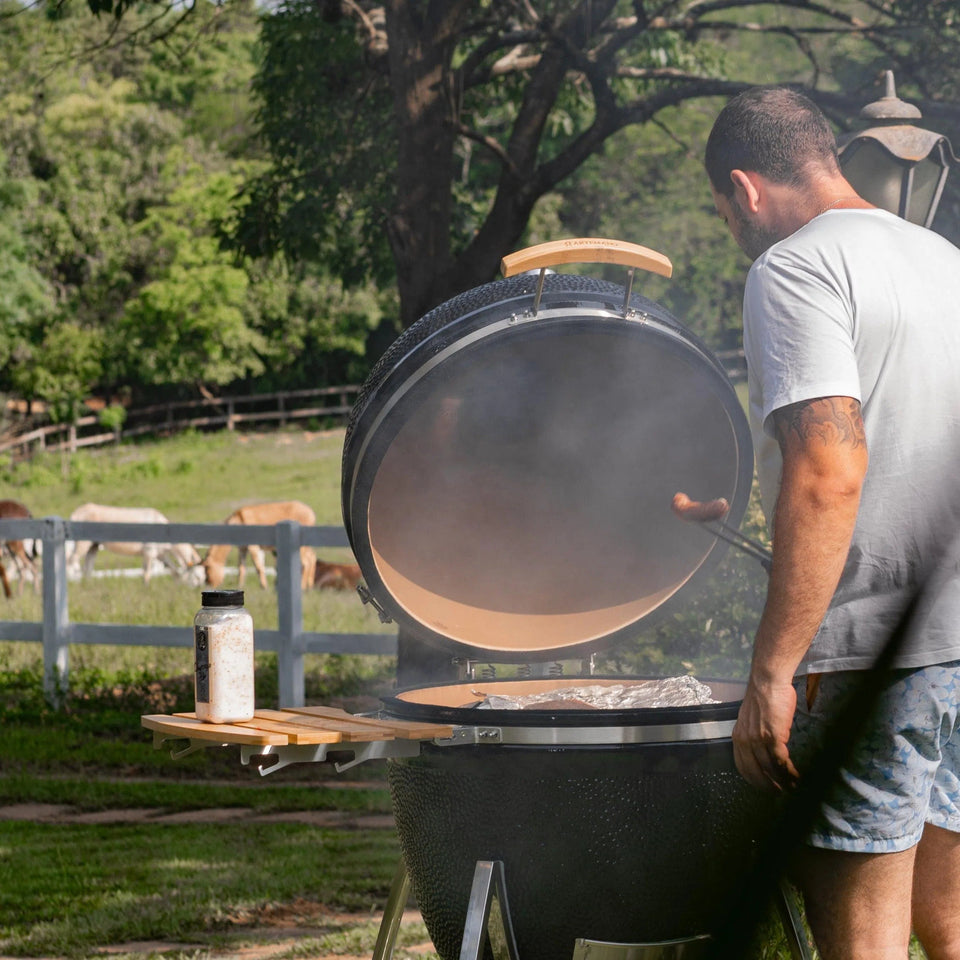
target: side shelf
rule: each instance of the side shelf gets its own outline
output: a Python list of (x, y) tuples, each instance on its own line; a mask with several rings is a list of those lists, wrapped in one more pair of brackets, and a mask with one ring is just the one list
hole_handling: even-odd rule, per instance
[(372, 759), (417, 756), (422, 740), (444, 739), (453, 736), (452, 726), (352, 715), (338, 708), (318, 706), (276, 710), (264, 709), (256, 711), (253, 719), (238, 723), (216, 724), (198, 720), (193, 713), (141, 716), (141, 725), (153, 732), (154, 746), (160, 748), (169, 741), (189, 741), (184, 748), (170, 750), (175, 759), (212, 746), (240, 745), (242, 764), (254, 763), (264, 776), (292, 763), (307, 762), (332, 762), (338, 772)]

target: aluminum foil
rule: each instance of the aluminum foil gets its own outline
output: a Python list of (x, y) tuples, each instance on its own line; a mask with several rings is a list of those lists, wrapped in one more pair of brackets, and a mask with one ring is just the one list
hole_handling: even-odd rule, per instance
[(718, 703), (713, 697), (710, 687), (691, 676), (679, 676), (654, 680), (636, 681), (626, 684), (603, 685), (597, 684), (568, 687), (523, 696), (486, 695), (481, 690), (473, 691), (483, 698), (475, 709), (496, 709), (503, 710), (585, 708), (610, 710), (661, 707), (676, 707)]

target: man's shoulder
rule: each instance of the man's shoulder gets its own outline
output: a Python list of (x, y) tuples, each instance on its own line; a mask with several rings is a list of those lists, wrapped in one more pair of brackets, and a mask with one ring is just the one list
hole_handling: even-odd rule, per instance
[(923, 270), (960, 268), (960, 249), (936, 232), (905, 220), (887, 211), (872, 208), (831, 211), (815, 218), (784, 239), (774, 244), (754, 262), (748, 274), (747, 285), (778, 275), (790, 277), (806, 273), (817, 277), (834, 276), (841, 278), (874, 273), (886, 263), (904, 265), (904, 257)]

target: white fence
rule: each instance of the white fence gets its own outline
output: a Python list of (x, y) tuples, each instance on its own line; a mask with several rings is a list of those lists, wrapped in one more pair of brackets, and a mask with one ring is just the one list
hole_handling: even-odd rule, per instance
[(150, 626), (101, 623), (73, 623), (69, 620), (65, 544), (71, 541), (226, 544), (271, 546), (276, 550), (278, 630), (256, 629), (256, 649), (277, 652), (279, 706), (304, 706), (304, 654), (309, 653), (397, 655), (397, 634), (324, 633), (303, 631), (300, 547), (349, 547), (344, 529), (333, 526), (304, 526), (289, 520), (270, 526), (171, 523), (167, 524), (137, 524), (70, 522), (54, 516), (41, 519), (0, 520), (0, 541), (32, 539), (42, 540), (42, 566), (43, 622), (0, 620), (0, 640), (43, 642), (44, 686), (51, 700), (58, 703), (65, 689), (69, 670), (68, 652), (70, 643), (193, 647), (193, 626)]

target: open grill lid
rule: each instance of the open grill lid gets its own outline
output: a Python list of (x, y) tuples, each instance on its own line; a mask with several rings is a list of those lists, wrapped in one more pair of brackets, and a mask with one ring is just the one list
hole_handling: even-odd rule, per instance
[[(353, 410), (344, 444), (343, 508), (346, 530), (374, 602), (404, 629), (457, 655), (516, 661), (576, 657), (636, 632), (638, 624), (662, 613), (720, 560), (726, 545), (699, 525), (684, 523), (670, 511), (677, 490), (704, 501), (724, 496), (731, 505), (728, 521), (738, 526), (747, 503), (752, 475), (752, 451), (745, 414), (722, 367), (703, 345), (661, 306), (614, 284), (574, 275), (533, 273), (478, 287), (436, 308), (404, 332), (371, 373)], [(644, 248), (610, 241), (567, 241), (567, 259), (536, 248), (517, 254), (514, 269), (590, 258), (652, 268), (669, 275), (669, 261)]]

